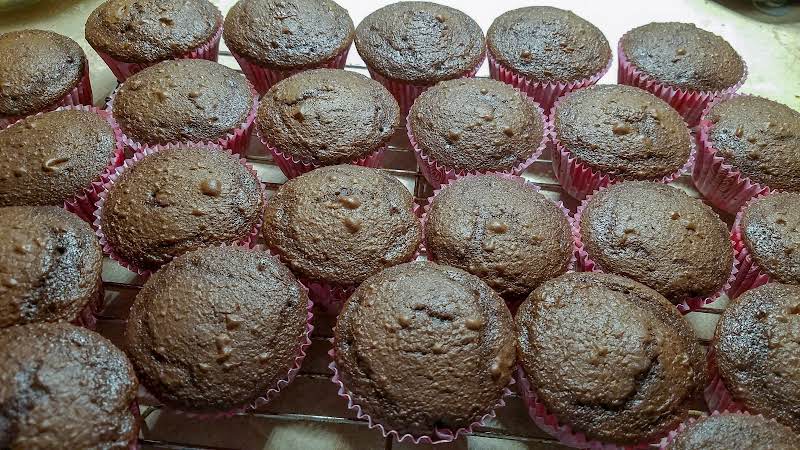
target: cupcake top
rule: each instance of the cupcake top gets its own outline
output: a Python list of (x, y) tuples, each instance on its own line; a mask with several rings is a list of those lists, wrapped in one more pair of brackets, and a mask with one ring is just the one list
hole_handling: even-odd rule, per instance
[(666, 23), (650, 23), (636, 28), (626, 33), (620, 41), (621, 48), (630, 64), (650, 78), (674, 88), (698, 91), (719, 91), (735, 86), (746, 74), (744, 61), (728, 42), (717, 35), (687, 23), (668, 22)]
[(542, 282), (566, 272), (571, 261), (573, 249), (571, 230), (568, 219), (559, 207), (521, 179), (489, 175), (462, 177), (448, 185), (434, 197), (426, 216), (424, 233), (429, 260), (461, 268), (479, 277), (506, 299), (522, 300)]
[(319, 69), (299, 73), (274, 85), (262, 98), (257, 117), (257, 125), (263, 137), (286, 154), (298, 160), (320, 165), (329, 165), (352, 162), (369, 154), (387, 144), (400, 122), (399, 106), (390, 93), (379, 83), (355, 72), (329, 69)]
[(300, 278), (346, 285), (356, 284), (387, 267), (409, 261), (413, 258), (421, 240), (421, 226), (413, 211), (413, 198), (407, 189), (395, 178), (376, 169), (350, 165), (340, 165), (320, 168), (286, 182), (268, 202), (264, 219), (263, 235), (266, 243)]
[(136, 142), (150, 144), (165, 144), (173, 142), (199, 142), (216, 141), (231, 133), (244, 123), (253, 107), (254, 98), (248, 83), (242, 74), (215, 62), (197, 59), (185, 59), (162, 62), (132, 75), (120, 86), (113, 101), (113, 114), (125, 134)]
[(800, 193), (775, 192), (767, 196), (752, 201), (742, 213), (741, 220), (739, 227), (744, 242), (752, 257), (761, 269), (777, 281), (792, 284), (800, 284), (800, 231), (798, 227), (800, 223)]
[(107, 0), (95, 9), (88, 18), (85, 27), (85, 37), (92, 47), (113, 57), (118, 60), (135, 63), (150, 63), (183, 56), (210, 40), (222, 24), (222, 14), (209, 0)]
[(102, 253), (96, 237), (89, 224), (65, 210), (55, 207), (6, 207), (0, 209), (0, 328), (18, 324), (41, 322), (73, 321), (90, 302), (97, 300), (101, 292)]
[(138, 432), (137, 418), (130, 409), (136, 398), (137, 383), (133, 370), (124, 353), (108, 340), (98, 334), (81, 327), (62, 323), (58, 324), (32, 324), (0, 330), (0, 400), (3, 405), (3, 447), (41, 449), (128, 449), (131, 442), (135, 442)]
[(763, 417), (743, 414), (726, 414), (706, 416), (686, 426), (665, 449), (670, 450), (796, 450), (800, 437), (787, 428)]
[(541, 144), (545, 129), (542, 115), (537, 106), (523, 94), (509, 85), (495, 80), (472, 78), (443, 81), (425, 92), (416, 99), (409, 115), (410, 128), (418, 148), (437, 163), (446, 167), (469, 171), (507, 170), (531, 157)]
[(599, 29), (573, 12), (547, 6), (531, 6), (508, 11), (496, 18), (487, 32), (487, 46), (493, 57), (502, 65), (515, 72), (540, 82), (567, 83), (586, 79), (602, 71), (610, 61), (612, 53), (607, 39)]
[(693, 199), (680, 190), (664, 184), (649, 182), (627, 182), (612, 185), (592, 196), (582, 213), (579, 226), (584, 247), (590, 258), (605, 271), (629, 277), (654, 289), (676, 304), (691, 298), (710, 296), (723, 288), (732, 271), (733, 253), (727, 228), (713, 210), (698, 199)]
[(354, 32), (354, 25), (347, 11), (332, 0), (239, 0), (230, 10), (225, 18), (224, 33), (225, 42), (232, 51), (263, 67), (282, 70), (315, 67), (331, 61), (338, 55), (349, 48), (353, 40)]
[(735, 400), (750, 412), (772, 418), (800, 433), (800, 412), (797, 407), (800, 403), (800, 365), (796, 364), (800, 348), (800, 287), (775, 283), (770, 283), (747, 292), (731, 302), (719, 320), (712, 344), (719, 375)]
[(126, 334), (129, 354), (143, 385), (159, 399), (175, 407), (191, 411), (228, 411), (252, 402), (285, 378), (297, 355), (301, 337), (306, 330), (308, 298), (305, 291), (287, 268), (266, 252), (249, 250), (239, 247), (214, 247), (191, 252), (175, 259), (152, 276), (137, 296), (132, 308)]
[(657, 180), (675, 173), (686, 164), (691, 152), (692, 144), (690, 133), (680, 114), (659, 98), (639, 88), (623, 85), (596, 85), (575, 91), (560, 100), (554, 112), (554, 125), (557, 138), (567, 151), (589, 167), (619, 179), (630, 180)]
[(385, 6), (371, 13), (360, 22), (356, 30), (355, 44), (359, 53), (371, 70), (391, 79), (426, 85), (463, 76), (474, 69), (482, 62), (485, 48), (484, 35), (479, 25), (471, 18), (457, 9), (429, 2), (413, 1), (403, 1)]
[(694, 397), (702, 392), (705, 383), (704, 352), (697, 342), (691, 326), (663, 296), (641, 284), (619, 276), (599, 273), (569, 273), (544, 283), (522, 304), (515, 318), (521, 364), (539, 401), (564, 424), (571, 426), (573, 431), (585, 434), (588, 439), (623, 445), (651, 442), (686, 419)]
[(178, 255), (203, 247), (239, 242), (248, 237), (259, 220), (264, 201), (259, 179), (237, 159), (227, 152), (213, 148), (176, 146), (149, 155), (125, 170), (111, 186), (101, 212), (102, 229), (109, 243), (118, 255), (142, 269), (156, 269)]
[(117, 148), (117, 144), (114, 130), (102, 113), (78, 110), (60, 110), (26, 118), (4, 130), (0, 130), (0, 206), (63, 205), (65, 201), (89, 188), (109, 166)]
[(717, 154), (743, 176), (774, 189), (800, 191), (800, 159), (797, 154), (800, 150), (800, 113), (782, 104), (760, 97), (744, 95), (717, 102), (706, 116), (709, 139)]
[(414, 262), (387, 269), (365, 281), (346, 302), (337, 322), (334, 341), (335, 359), (342, 382), (356, 404), (374, 420), (392, 429), (418, 436), (435, 434), (436, 430), (465, 428), (492, 410), (510, 381), (515, 362), (513, 319), (503, 300), (478, 278), (459, 269), (427, 262)]
[(53, 32), (40, 30), (23, 30), (0, 34), (0, 116), (24, 116), (38, 112), (57, 102), (75, 88), (81, 80), (87, 65), (87, 59), (81, 47), (70, 38)]

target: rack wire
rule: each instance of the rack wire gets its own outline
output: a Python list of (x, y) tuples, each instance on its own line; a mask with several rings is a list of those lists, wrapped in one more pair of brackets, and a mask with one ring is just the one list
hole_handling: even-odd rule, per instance
[[(379, 431), (368, 430), (366, 421), (358, 419), (345, 408), (345, 401), (337, 397), (335, 385), (329, 382), (328, 359), (329, 340), (335, 318), (325, 311), (315, 311), (315, 328), (309, 353), (297, 378), (276, 400), (256, 411), (240, 413), (227, 420), (242, 418), (255, 418), (274, 423), (326, 424), (362, 427), (364, 433), (372, 433), (379, 437)], [(98, 318), (98, 330), (124, 348), (122, 333), (130, 304), (144, 282), (107, 259), (103, 277), (106, 294), (106, 306)], [(563, 448), (553, 439), (541, 431), (529, 420), (521, 399), (516, 393), (506, 400), (507, 406), (498, 410), (498, 416), (470, 436), (535, 444), (539, 448)], [(433, 191), (418, 169), (403, 128), (392, 141), (385, 158), (383, 171), (400, 179), (414, 195), (417, 204), (425, 205)], [(163, 406), (142, 400), (140, 406), (144, 422), (139, 442), (144, 449), (174, 449), (223, 450), (239, 448), (209, 445), (199, 442), (188, 442), (154, 432), (150, 424), (152, 416), (169, 412)], [(565, 194), (554, 177), (547, 151), (523, 176), (539, 185), (542, 193), (552, 199), (562, 201), (573, 213), (578, 203)], [(318, 389), (318, 395), (340, 405), (321, 412), (313, 408), (308, 411), (288, 410), (280, 403), (283, 396), (292, 395), (292, 385)], [(256, 168), (270, 195), (278, 189), (285, 179), (273, 162), (256, 144), (248, 152), (247, 159)], [(727, 300), (723, 297), (715, 303), (687, 316), (697, 332), (699, 342), (704, 346), (708, 344), (715, 323)], [(699, 197), (688, 176), (684, 176), (674, 183), (692, 196)], [(220, 63), (239, 69), (230, 53), (223, 49), (220, 53)], [(401, 447), (389, 438), (383, 438), (382, 447), (388, 450)], [(694, 414), (701, 414), (706, 406), (701, 399), (696, 399)], [(366, 74), (366, 67), (347, 65), (346, 69)], [(225, 426), (219, 422), (209, 420), (208, 427)], [(730, 224), (732, 217), (720, 214)], [(198, 420), (182, 417), (188, 423)], [(449, 447), (437, 446), (443, 450)]]

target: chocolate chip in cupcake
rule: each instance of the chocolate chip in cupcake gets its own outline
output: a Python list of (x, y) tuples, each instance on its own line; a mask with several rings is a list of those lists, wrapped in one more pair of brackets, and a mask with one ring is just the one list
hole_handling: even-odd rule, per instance
[(800, 159), (796, 156), (800, 145), (800, 113), (782, 104), (760, 97), (745, 95), (718, 101), (705, 117), (707, 123), (702, 126), (707, 127), (708, 141), (725, 163), (744, 177), (773, 189), (796, 191), (800, 191)]
[(0, 328), (18, 324), (41, 322), (74, 321), (86, 307), (99, 300), (102, 295), (101, 276), (103, 255), (94, 232), (89, 225), (78, 217), (60, 208), (54, 207), (0, 207)]
[(331, 165), (353, 162), (379, 150), (387, 144), (400, 122), (400, 112), (396, 101), (381, 84), (355, 72), (330, 69), (316, 69), (297, 74), (273, 86), (262, 99), (257, 118), (257, 125), (263, 139), (290, 158), (315, 165)]
[(611, 50), (607, 39), (597, 27), (570, 11), (547, 6), (530, 6), (505, 12), (494, 20), (487, 33), (487, 47), (490, 53), (500, 65), (511, 71), (531, 80), (542, 83), (559, 83), (566, 84), (587, 79), (603, 71), (611, 59)]
[(117, 60), (130, 63), (150, 63), (179, 58), (209, 42), (222, 25), (222, 14), (209, 0), (108, 0), (98, 6), (87, 19), (85, 27), (85, 38), (93, 48), (108, 55)]
[(701, 418), (689, 424), (666, 446), (666, 450), (796, 450), (800, 437), (793, 433), (790, 429), (764, 417), (744, 414), (733, 414), (725, 413)]
[(175, 257), (198, 248), (222, 244), (233, 244), (248, 239), (260, 219), (264, 202), (260, 181), (245, 165), (228, 153), (216, 148), (174, 146), (148, 155), (125, 170), (111, 185), (99, 215), (102, 232), (116, 255), (139, 269), (155, 270)]
[(463, 269), (478, 276), (507, 300), (522, 300), (544, 281), (568, 271), (572, 257), (573, 247), (570, 223), (561, 208), (518, 178), (508, 178), (492, 175), (461, 177), (448, 185), (434, 197), (425, 218), (425, 235), (428, 258), (433, 261)]
[[(264, 68), (282, 70), (297, 70), (329, 66), (334, 60), (349, 49), (354, 37), (354, 25), (347, 11), (333, 0), (239, 0), (230, 10), (225, 18), (224, 37), (226, 44), (235, 55), (251, 64)], [(271, 82), (264, 86), (265, 92)]]
[(713, 210), (699, 200), (690, 197), (680, 190), (660, 183), (631, 181), (612, 185), (592, 196), (582, 211), (579, 227), (583, 246), (589, 258), (605, 272), (619, 274), (640, 282), (654, 289), (676, 304), (695, 298), (703, 298), (716, 294), (726, 283), (732, 270), (733, 252), (727, 228)]
[(58, 324), (34, 324), (12, 327), (0, 331), (0, 400), (3, 406), (0, 424), (0, 444), (3, 448), (56, 449), (128, 449), (136, 446), (138, 431), (138, 411), (134, 412), (138, 384), (133, 370), (124, 353), (102, 336), (86, 329), (62, 323)]
[(726, 40), (715, 34), (688, 23), (667, 22), (665, 23), (650, 23), (636, 28), (626, 33), (620, 41), (621, 50), (632, 66), (652, 80), (673, 88), (694, 91), (719, 91), (734, 87), (742, 80), (746, 73), (745, 64), (741, 57)]
[(800, 284), (800, 232), (798, 228), (800, 224), (800, 193), (775, 192), (767, 196), (752, 201), (741, 214), (739, 227), (743, 241), (751, 257), (762, 270), (777, 281), (790, 284)]
[(533, 156), (541, 145), (545, 130), (542, 114), (535, 104), (517, 90), (501, 82), (487, 79), (460, 79), (442, 82), (422, 94), (415, 102), (409, 115), (410, 120), (409, 129), (418, 149), (437, 164), (461, 172), (510, 171)]
[(104, 116), (108, 113), (79, 110), (60, 110), (26, 118), (4, 130), (0, 130), (0, 206), (63, 205), (65, 201), (81, 194), (101, 177), (112, 162), (118, 147), (114, 130)]
[(440, 81), (462, 77), (473, 71), (483, 60), (485, 47), (484, 36), (480, 26), (471, 18), (459, 10), (446, 6), (424, 1), (404, 1), (385, 6), (371, 13), (360, 22), (356, 30), (355, 44), (358, 51), (370, 70), (388, 79), (402, 81), (417, 85), (432, 85)]
[(179, 409), (197, 412), (227, 412), (250, 404), (260, 397), (266, 397), (269, 389), (276, 389), (279, 380), (286, 379), (299, 353), (301, 339), (307, 331), (308, 295), (288, 269), (265, 251), (252, 251), (238, 247), (215, 247), (193, 251), (175, 259), (151, 277), (137, 296), (132, 308), (126, 334), (128, 352), (143, 385), (160, 400)]
[(792, 428), (795, 433), (800, 433), (800, 412), (797, 407), (800, 403), (800, 364), (796, 364), (800, 353), (800, 287), (775, 283), (770, 283), (747, 292), (730, 303), (718, 322), (712, 345), (717, 372), (734, 401), (753, 414), (761, 414)]
[(357, 285), (365, 279), (387, 267), (410, 261), (414, 257), (421, 240), (421, 226), (413, 211), (413, 199), (409, 191), (395, 178), (378, 170), (352, 165), (340, 165), (320, 168), (286, 182), (268, 202), (264, 220), (263, 234), (267, 245), (302, 279), (341, 285)]
[(214, 142), (226, 137), (242, 126), (253, 108), (254, 98), (246, 79), (238, 72), (215, 62), (195, 59), (185, 59), (158, 63), (128, 78), (119, 88), (113, 100), (112, 113), (124, 134), (140, 145), (197, 142)]
[(389, 430), (420, 436), (435, 436), (438, 430), (456, 430), (467, 427), (495, 408), (510, 380), (515, 363), (513, 320), (502, 299), (478, 278), (461, 270), (428, 262), (414, 262), (389, 268), (365, 281), (347, 301), (337, 322), (334, 341), (335, 360), (340, 379), (353, 401), (366, 414)]
[(522, 305), (515, 318), (520, 362), (538, 402), (563, 425), (568, 425), (573, 433), (582, 433), (587, 440), (622, 446), (631, 446), (651, 443), (676, 427), (687, 418), (695, 397), (701, 393), (705, 383), (704, 352), (698, 343), (690, 325), (664, 297), (648, 287), (620, 276), (596, 273), (569, 273), (542, 283)]
[(75, 41), (67, 37), (50, 31), (38, 30), (22, 30), (0, 34), (0, 120), (3, 116), (22, 117), (48, 109), (54, 109), (62, 99), (81, 83), (88, 64), (85, 53)]
[(681, 116), (663, 100), (641, 89), (623, 85), (596, 85), (571, 93), (560, 100), (553, 114), (555, 137), (565, 151), (595, 172), (609, 176), (617, 180), (660, 180), (675, 174), (683, 168), (689, 159), (692, 148), (692, 143), (689, 131)]

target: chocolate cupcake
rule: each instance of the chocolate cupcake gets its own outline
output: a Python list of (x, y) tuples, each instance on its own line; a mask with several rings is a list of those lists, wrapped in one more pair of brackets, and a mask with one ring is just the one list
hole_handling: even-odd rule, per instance
[(79, 45), (70, 38), (50, 31), (38, 30), (22, 30), (0, 34), (0, 129), (20, 119), (38, 112), (53, 110), (60, 106), (87, 104), (91, 105), (93, 100), (88, 71), (88, 62), (85, 54)]
[(257, 128), (262, 142), (272, 154), (274, 160), (289, 179), (321, 166), (348, 163), (376, 168), (380, 165), (385, 147), (399, 125), (399, 107), (389, 92), (377, 82), (355, 72), (329, 69), (316, 69), (297, 74), (273, 86), (262, 98), (257, 117)]
[(487, 79), (459, 79), (441, 82), (423, 94), (414, 102), (407, 125), (409, 137), (422, 172), (428, 181), (436, 188), (459, 175), (490, 172), (500, 172), (520, 175), (544, 150), (548, 130), (542, 110), (523, 93), (501, 82)]
[(209, 0), (107, 0), (92, 12), (85, 24), (85, 38), (105, 61), (118, 80), (123, 81), (132, 74), (161, 61), (175, 59), (198, 59), (217, 60), (219, 43), (222, 33), (222, 14)]
[(762, 416), (753, 416), (745, 414), (730, 414), (726, 413), (703, 417), (695, 421), (691, 420), (687, 425), (681, 427), (676, 436), (669, 441), (664, 449), (668, 450), (796, 450), (800, 437), (794, 433), (790, 429)]
[(690, 166), (693, 147), (691, 135), (681, 116), (665, 102), (644, 90), (624, 85), (598, 85), (576, 91), (559, 100), (553, 112), (555, 150), (553, 154), (553, 166), (556, 177), (567, 192), (575, 198), (581, 199), (598, 189), (613, 183), (626, 180), (647, 180), (669, 182), (679, 177)]
[(260, 181), (253, 170), (231, 154), (212, 147), (169, 146), (158, 151), (150, 150), (136, 155), (133, 160), (126, 161), (124, 170), (107, 184), (96, 214), (104, 251), (126, 267), (146, 275), (179, 255), (199, 248), (223, 244), (249, 245), (260, 223), (264, 199)]
[(569, 11), (547, 6), (532, 6), (507, 11), (494, 20), (487, 33), (487, 43), (490, 72), (492, 78), (511, 84), (529, 95), (543, 107), (546, 112), (550, 110), (556, 99), (565, 93), (594, 84), (603, 76), (610, 66), (612, 53), (607, 39), (599, 29), (584, 19)]
[(711, 409), (734, 411), (740, 409), (774, 419), (800, 433), (800, 411), (797, 407), (800, 403), (800, 366), (797, 362), (800, 351), (800, 287), (775, 283), (771, 283), (752, 290), (731, 302), (719, 320), (711, 347), (709, 366), (713, 378), (706, 392), (706, 398)]
[(652, 443), (676, 427), (687, 418), (694, 397), (701, 392), (705, 381), (704, 352), (697, 342), (691, 327), (662, 295), (641, 284), (616, 275), (593, 273), (569, 273), (544, 283), (522, 304), (515, 318), (520, 362), (525, 375), (522, 379), (522, 390), (534, 421), (547, 432), (571, 446), (599, 448), (603, 443), (629, 447)]
[(573, 245), (570, 224), (563, 206), (554, 203), (538, 192), (537, 188), (522, 179), (492, 175), (462, 177), (450, 183), (435, 195), (426, 213), (424, 236), (429, 260), (463, 269), (479, 277), (508, 301), (515, 302), (523, 300), (544, 281), (562, 274), (570, 268), (573, 255)]
[(37, 322), (78, 321), (88, 325), (92, 323), (91, 314), (102, 301), (102, 252), (92, 229), (88, 224), (69, 212), (57, 207), (5, 207), (0, 209), (0, 312), (0, 327)]
[(348, 52), (354, 37), (354, 25), (347, 11), (332, 0), (239, 0), (230, 10), (225, 18), (224, 40), (246, 75), (260, 93), (264, 94), (273, 84), (302, 70), (325, 67), (344, 69)]
[(239, 247), (213, 247), (190, 252), (173, 260), (150, 278), (136, 297), (127, 326), (127, 349), (140, 380), (149, 392), (168, 405), (185, 411), (207, 413), (229, 412), (252, 404), (260, 397), (275, 393), (288, 382), (290, 371), (298, 372), (304, 354), (303, 350), (309, 344), (308, 295), (289, 270), (266, 252), (249, 250)]
[(631, 181), (612, 185), (598, 192), (584, 202), (577, 214), (577, 231), (579, 235), (579, 257), (585, 271), (601, 271), (623, 275), (653, 288), (685, 312), (700, 307), (716, 298), (730, 277), (733, 264), (733, 253), (727, 227), (711, 209), (699, 200), (690, 197), (680, 190), (660, 183)]
[(797, 152), (800, 147), (800, 113), (784, 105), (761, 97), (741, 95), (715, 101), (704, 116), (700, 126), (699, 136), (702, 148), (694, 168), (693, 177), (697, 188), (707, 200), (717, 207), (732, 214), (736, 213), (747, 201), (756, 196), (773, 190), (800, 191), (800, 162), (797, 157)]
[(133, 370), (124, 353), (102, 336), (91, 331), (67, 324), (32, 324), (0, 330), (0, 400), (3, 406), (0, 434), (0, 444), (3, 448), (54, 449), (127, 449), (135, 446), (138, 432), (138, 409), (136, 402), (137, 383)]
[(414, 258), (421, 239), (421, 226), (413, 211), (413, 198), (406, 188), (395, 178), (378, 170), (350, 165), (340, 165), (320, 168), (293, 179), (282, 185), (276, 194), (268, 202), (264, 219), (263, 236), (268, 247), (284, 261), (301, 280), (317, 283), (353, 287), (385, 268), (409, 261)]
[(721, 37), (688, 23), (667, 22), (646, 24), (629, 31), (620, 39), (618, 51), (619, 61), (618, 83), (636, 86), (649, 91), (665, 100), (682, 115), (690, 126), (696, 125), (707, 104), (717, 96), (734, 92), (739, 88), (746, 78), (746, 66), (739, 54)]
[(132, 76), (117, 89), (109, 106), (124, 135), (125, 144), (135, 150), (148, 146), (165, 145), (171, 143), (213, 143), (237, 153), (245, 151), (255, 116), (256, 98), (247, 80), (234, 70), (214, 62), (194, 59), (161, 62)]
[(107, 112), (88, 107), (81, 109), (66, 109), (29, 117), (0, 132), (0, 206), (65, 205), (89, 223), (101, 184), (107, 178), (109, 170), (121, 164), (124, 159), (123, 149), (118, 139), (119, 130)]
[(405, 1), (387, 5), (373, 12), (361, 21), (356, 30), (355, 44), (359, 54), (365, 62), (372, 77), (384, 84), (399, 102), (402, 114), (406, 115), (415, 98), (429, 87), (443, 80), (474, 76), (483, 61), (485, 53), (485, 39), (480, 26), (471, 18), (459, 10), (435, 3), (418, 1)]
[(783, 283), (800, 285), (800, 233), (797, 228), (800, 223), (800, 193), (775, 192), (767, 196), (757, 198), (749, 202), (737, 216), (731, 235), (736, 253), (736, 277), (727, 293), (734, 298), (746, 291), (774, 280)]
[(336, 325), (333, 349), (335, 381), (340, 387), (340, 393), (372, 423), (380, 424), (385, 435), (393, 434), (398, 441), (410, 437), (414, 443), (451, 441), (461, 433), (468, 432), (498, 406), (511, 378), (515, 360), (513, 319), (500, 297), (478, 278), (459, 269), (426, 262), (414, 262), (387, 269), (364, 282), (346, 303)]

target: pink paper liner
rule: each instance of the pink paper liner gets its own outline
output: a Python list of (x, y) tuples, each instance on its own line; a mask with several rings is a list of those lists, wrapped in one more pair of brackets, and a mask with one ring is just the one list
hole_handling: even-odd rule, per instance
[[(261, 143), (264, 145), (273, 157), (273, 161), (281, 170), (288, 180), (323, 166), (321, 164), (305, 162), (295, 158), (279, 149), (270, 143), (261, 132), (261, 130), (257, 129), (257, 134)], [(384, 155), (386, 150), (386, 146), (381, 146), (367, 155), (352, 161), (349, 164), (373, 168), (380, 168), (382, 164)]]
[(84, 71), (82, 76), (78, 83), (72, 90), (59, 100), (49, 105), (41, 110), (27, 115), (17, 116), (6, 116), (0, 115), (0, 129), (6, 128), (12, 124), (29, 116), (54, 110), (60, 107), (87, 105), (93, 105), (93, 96), (89, 72), (88, 60), (84, 67)]
[(769, 274), (760, 267), (754, 260), (747, 246), (744, 241), (740, 224), (744, 212), (753, 202), (767, 196), (769, 194), (761, 194), (749, 200), (741, 209), (737, 214), (731, 232), (731, 239), (734, 247), (735, 257), (735, 264), (738, 271), (735, 278), (726, 292), (730, 299), (735, 299), (747, 291), (758, 287), (773, 281)]
[[(252, 85), (248, 81), (248, 86), (251, 92), (252, 98), (252, 107), (244, 122), (223, 137), (212, 141), (193, 141), (171, 142), (167, 145), (174, 144), (180, 144), (206, 146), (217, 146), (238, 155), (245, 155), (254, 126), (259, 104), (258, 98), (258, 94)], [(134, 153), (149, 147), (164, 147), (164, 144), (154, 144), (139, 142), (128, 136), (122, 130), (122, 143)], [(113, 102), (122, 84), (111, 95), (105, 108), (113, 114)]]
[[(583, 211), (594, 196), (606, 188), (601, 188), (585, 198), (579, 205), (573, 218), (572, 231), (577, 251), (579, 266), (583, 272), (606, 272), (600, 265), (590, 258), (582, 241), (580, 229), (580, 222)], [(721, 295), (729, 290), (731, 285), (735, 279), (738, 271), (735, 261), (732, 265), (731, 272), (725, 284), (721, 289), (710, 295), (705, 297), (698, 297), (687, 299), (676, 305), (679, 311), (684, 315), (697, 310), (701, 309), (706, 305), (716, 301)]]
[[(172, 412), (194, 419), (205, 420), (228, 418), (247, 411), (255, 410), (266, 405), (276, 398), (282, 390), (292, 382), (299, 372), (312, 342), (311, 337), (314, 328), (312, 324), (313, 316), (313, 302), (309, 299), (307, 311), (306, 328), (300, 337), (297, 352), (292, 364), (288, 368), (286, 376), (278, 381), (275, 386), (267, 390), (263, 395), (258, 397), (249, 403), (226, 411), (212, 412), (196, 412), (173, 407), (161, 401), (154, 395), (142, 386), (138, 395), (140, 399), (147, 400), (151, 403), (163, 403), (165, 408)], [(308, 292), (307, 288), (301, 284), (302, 289)]]
[[(426, 251), (429, 260), (432, 254), (428, 251), (426, 227), (428, 214), (431, 206), (436, 197), (444, 190), (464, 178), (479, 176), (479, 174), (470, 174), (451, 180), (446, 184), (441, 186), (434, 190), (432, 194), (428, 199), (428, 203), (424, 205), (415, 205), (415, 213), (420, 219), (423, 232), (423, 238), (421, 244), (421, 250)], [(514, 181), (538, 193), (542, 189), (534, 183), (528, 181), (521, 176), (501, 173), (492, 173), (490, 175)], [(575, 271), (577, 263), (575, 243), (573, 239), (571, 257), (566, 272), (571, 272)], [(571, 212), (564, 206), (563, 202), (550, 200), (553, 203), (561, 210), (571, 227), (572, 225)], [(513, 302), (508, 300), (504, 301), (514, 314), (522, 301)]]
[[(371, 78), (381, 83), (393, 96), (397, 101), (400, 107), (401, 116), (407, 116), (416, 98), (428, 89), (436, 84), (436, 82), (425, 85), (419, 85), (404, 81), (386, 77), (375, 71), (367, 64), (367, 68)], [(457, 78), (473, 78), (482, 65), (486, 54), (482, 54), (476, 66), (471, 70), (466, 72)]]
[(710, 411), (723, 411), (736, 412), (745, 411), (744, 407), (734, 400), (733, 396), (727, 388), (719, 373), (713, 344), (708, 347), (707, 358), (707, 371), (709, 383), (704, 390), (704, 397), (708, 406)]
[(248, 80), (253, 84), (260, 95), (264, 94), (275, 84), (282, 80), (300, 72), (320, 68), (344, 69), (349, 51), (349, 45), (332, 59), (313, 66), (296, 69), (286, 70), (266, 68), (248, 60), (247, 57), (238, 54), (231, 49), (231, 53), (234, 57)]
[[(435, 190), (451, 180), (471, 174), (506, 173), (504, 174), (520, 175), (531, 165), (535, 162), (545, 149), (550, 138), (552, 127), (552, 123), (547, 117), (541, 107), (527, 97), (524, 97), (531, 101), (541, 115), (543, 126), (543, 135), (539, 146), (527, 159), (506, 170), (472, 171), (449, 168), (440, 164), (422, 150), (418, 144), (412, 132), (410, 112), (408, 112), (406, 123), (406, 131), (417, 161), (419, 168), (423, 175)], [(520, 95), (525, 96), (521, 91)]]
[(223, 30), (222, 22), (220, 22), (217, 29), (210, 39), (193, 50), (180, 56), (168, 58), (161, 60), (151, 62), (139, 63), (126, 62), (118, 59), (94, 47), (94, 49), (107, 65), (119, 82), (123, 82), (132, 75), (165, 60), (182, 59), (202, 59), (216, 62), (218, 59), (220, 40), (222, 36)]
[(558, 417), (548, 411), (544, 404), (540, 402), (522, 368), (518, 366), (516, 374), (518, 385), (518, 389), (527, 408), (529, 415), (533, 421), (540, 429), (556, 439), (564, 445), (575, 448), (583, 448), (603, 450), (622, 450), (645, 449), (650, 448), (651, 442), (643, 442), (638, 444), (622, 446), (590, 439), (583, 433), (572, 429), (570, 425), (562, 423)]
[(710, 138), (710, 131), (713, 124), (708, 118), (710, 110), (720, 102), (738, 96), (738, 94), (731, 94), (722, 96), (710, 102), (702, 114), (698, 129), (698, 139), (700, 143), (700, 151), (692, 173), (693, 180), (696, 187), (706, 200), (719, 209), (731, 214), (735, 214), (753, 197), (767, 194), (772, 191), (768, 186), (757, 183), (745, 176), (737, 169), (720, 157)]
[[(580, 200), (597, 190), (626, 180), (594, 170), (578, 158), (572, 155), (571, 151), (562, 144), (558, 138), (555, 128), (555, 119), (551, 116), (551, 140), (555, 147), (552, 153), (552, 162), (554, 175), (564, 190), (572, 197)], [(695, 141), (687, 126), (687, 135), (689, 135), (691, 148), (689, 157), (686, 163), (674, 173), (652, 181), (656, 181), (667, 184), (676, 180), (683, 175), (689, 173), (693, 167), (696, 156), (696, 148)], [(562, 99), (558, 99), (553, 107), (554, 111)]]
[(618, 83), (638, 87), (648, 91), (661, 98), (667, 102), (682, 115), (690, 127), (697, 125), (704, 110), (710, 102), (718, 96), (735, 93), (740, 88), (747, 78), (747, 67), (743, 60), (743, 74), (741, 79), (734, 85), (723, 90), (715, 91), (705, 91), (689, 90), (671, 87), (658, 81), (636, 68), (628, 59), (623, 50), (622, 41), (626, 38), (623, 35), (618, 44)]
[(548, 115), (559, 97), (570, 92), (596, 84), (609, 70), (613, 61), (613, 57), (610, 53), (607, 64), (601, 70), (587, 78), (570, 82), (542, 82), (529, 78), (502, 65), (490, 51), (487, 51), (491, 78), (511, 85), (525, 93), (540, 105)]
[[(347, 407), (356, 413), (358, 419), (367, 421), (369, 429), (378, 429), (384, 438), (392, 438), (401, 443), (405, 441), (415, 444), (436, 444), (452, 442), (459, 438), (459, 436), (471, 434), (475, 428), (484, 426), (487, 420), (496, 417), (496, 410), (505, 406), (505, 398), (513, 395), (510, 387), (516, 383), (512, 376), (507, 387), (505, 387), (497, 403), (492, 407), (490, 411), (466, 427), (455, 430), (449, 429), (436, 429), (434, 434), (417, 436), (390, 428), (390, 427), (375, 420), (368, 414), (363, 411), (362, 407), (354, 402), (352, 394), (344, 385), (339, 375), (339, 371), (335, 361), (335, 351), (333, 347), (328, 353), (331, 359), (328, 367), (333, 373), (331, 380), (338, 388), (337, 394), (342, 398), (347, 400)], [(332, 337), (329, 342), (335, 343)]]
[[(667, 436), (663, 438), (659, 444), (659, 450), (666, 450), (673, 441), (680, 435), (691, 425), (698, 421), (700, 419), (692, 417), (680, 424), (678, 428), (670, 432)], [(746, 411), (734, 412), (714, 410), (709, 416), (732, 415), (752, 415)], [(777, 425), (779, 423), (773, 419), (768, 419)], [(765, 417), (759, 414), (758, 417)]]
[[(137, 152), (129, 159), (125, 160), (122, 166), (118, 167), (111, 173), (107, 182), (103, 185), (103, 189), (96, 204), (96, 208), (93, 213), (94, 217), (93, 225), (104, 253), (123, 267), (145, 278), (150, 276), (154, 271), (140, 268), (117, 253), (107, 239), (103, 230), (102, 217), (104, 204), (110, 190), (122, 174), (147, 156), (165, 149), (178, 147), (182, 144), (169, 144), (163, 146), (147, 147)], [(259, 217), (250, 233), (244, 238), (235, 244), (242, 247), (254, 248), (263, 222), (263, 214), (259, 211)], [(232, 152), (227, 151), (230, 156), (245, 167), (259, 183), (264, 204), (266, 204), (266, 191), (255, 169), (244, 159)], [(195, 147), (206, 148), (222, 151), (226, 151), (214, 145), (190, 144)]]

